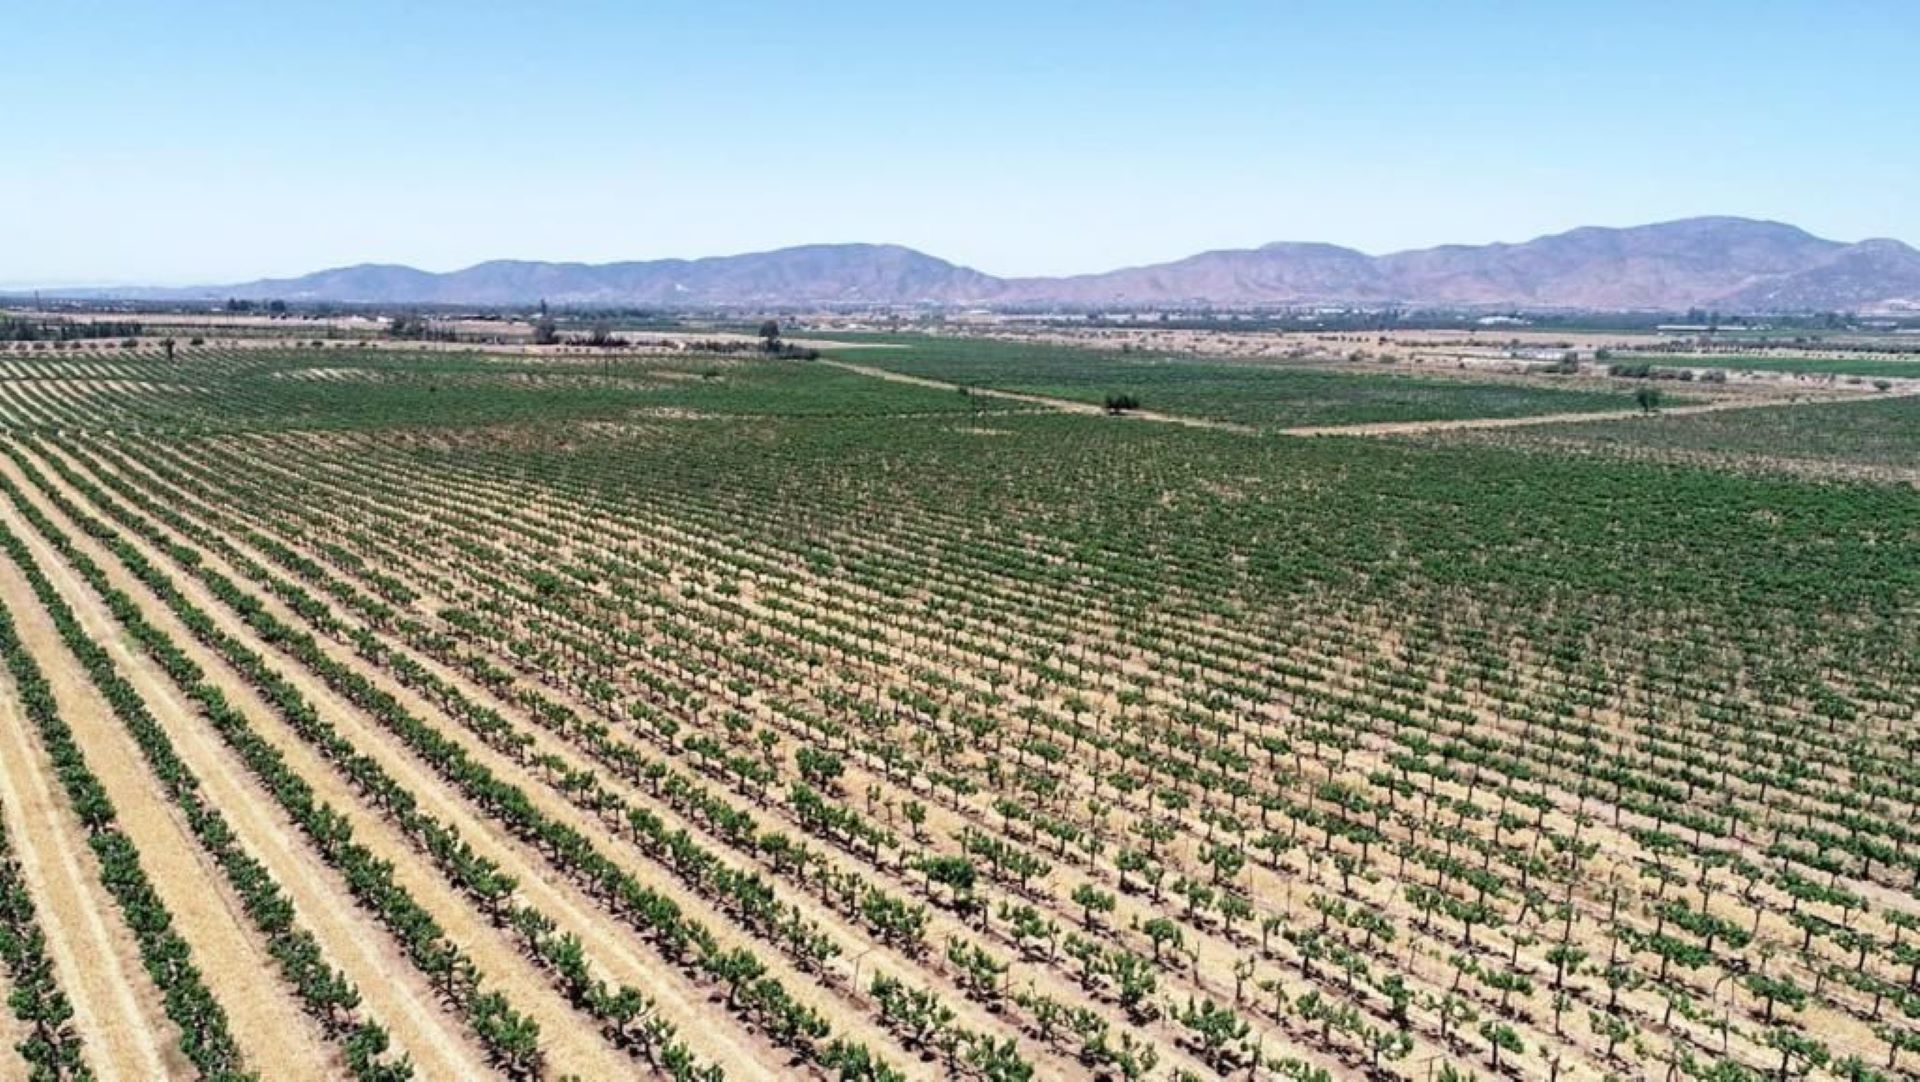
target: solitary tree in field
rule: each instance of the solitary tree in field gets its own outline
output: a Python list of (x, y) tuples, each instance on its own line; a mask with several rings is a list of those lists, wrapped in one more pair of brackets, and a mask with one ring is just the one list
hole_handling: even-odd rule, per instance
[(1480, 1034), (1488, 1043), (1492, 1067), (1497, 1072), (1501, 1067), (1501, 1051), (1517, 1055), (1524, 1054), (1524, 1046), (1515, 1030), (1509, 1024), (1491, 1020), (1482, 1023), (1479, 1029)]
[(1140, 400), (1133, 394), (1119, 393), (1107, 395), (1104, 405), (1107, 412), (1111, 415), (1117, 415), (1140, 408)]
[(175, 355), (175, 339), (171, 337), (166, 337), (161, 340), (161, 344), (163, 348), (166, 362), (170, 364), (173, 362)]
[(905, 816), (910, 825), (912, 836), (916, 842), (925, 840), (923, 829), (927, 816), (927, 809), (925, 804), (912, 800), (908, 800), (903, 804), (902, 809)]
[(1093, 925), (1095, 913), (1105, 914), (1113, 912), (1116, 906), (1116, 897), (1110, 892), (1103, 891), (1088, 883), (1083, 883), (1072, 891), (1072, 900), (1083, 910), (1083, 925), (1089, 927)]
[(1782, 1054), (1777, 1075), (1782, 1079), (1802, 1077), (1827, 1064), (1831, 1057), (1830, 1051), (1824, 1043), (1793, 1030), (1782, 1027), (1768, 1031), (1765, 1043)]
[(1242, 1044), (1250, 1033), (1250, 1024), (1232, 1011), (1204, 998), (1197, 1002), (1190, 998), (1186, 1007), (1178, 1012), (1177, 1018), (1194, 1036), (1201, 1049), (1203, 1059), (1217, 1070), (1223, 1071), (1239, 1059), (1244, 1050)]
[(1657, 411), (1660, 407), (1663, 395), (1659, 388), (1651, 386), (1641, 386), (1635, 390), (1635, 401), (1646, 415)]
[(1624, 1019), (1614, 1015), (1597, 1011), (1589, 1011), (1589, 1021), (1594, 1034), (1605, 1042), (1605, 1057), (1609, 1062), (1614, 1059), (1615, 1050), (1620, 1043), (1637, 1035), (1637, 1029)]

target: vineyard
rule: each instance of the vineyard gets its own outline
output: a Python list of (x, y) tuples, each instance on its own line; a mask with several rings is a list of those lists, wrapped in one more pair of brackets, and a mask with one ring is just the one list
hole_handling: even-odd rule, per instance
[[(1878, 474), (1919, 452), (1911, 397), (1415, 438), (1285, 437), (1272, 427), (1629, 410), (1631, 389), (1085, 354), (1020, 378), (1005, 348), (929, 341), (845, 350), (844, 359), (930, 379), (1096, 403), (1112, 392), (1245, 429), (1150, 424), (739, 353), (524, 356), (288, 347), (0, 351), (0, 1029), (8, 1078), (1280, 1079), (1903, 1079), (1920, 1068), (1920, 488)], [(1857, 471), (1750, 469), (1764, 452)]]
[(1511, 446), (1587, 454), (1602, 453), (1632, 460), (1693, 463), (1748, 472), (1756, 470), (1812, 476), (1920, 482), (1920, 398), (1906, 394), (1894, 396), (1875, 396), (1875, 400), (1779, 406), (1720, 413), (1650, 418), (1631, 425), (1579, 422), (1514, 432), (1456, 437)]
[(1648, 363), (1658, 367), (1712, 367), (1761, 372), (1776, 372), (1807, 376), (1845, 376), (1920, 379), (1920, 361), (1874, 355), (1847, 358), (1783, 356), (1747, 356), (1716, 354), (1683, 355), (1635, 353), (1630, 356), (1634, 363)]
[[(1126, 352), (980, 338), (862, 335), (858, 361), (904, 375), (934, 379), (971, 388), (992, 388), (1097, 405), (1116, 391), (1135, 395), (1149, 408), (1202, 419), (1269, 429), (1310, 426), (1509, 417), (1618, 410), (1634, 404), (1626, 391), (1404, 374), (1389, 367), (1360, 372), (1328, 370), (1324, 364), (1224, 362), (1148, 351)], [(1693, 399), (1674, 395), (1675, 404)]]

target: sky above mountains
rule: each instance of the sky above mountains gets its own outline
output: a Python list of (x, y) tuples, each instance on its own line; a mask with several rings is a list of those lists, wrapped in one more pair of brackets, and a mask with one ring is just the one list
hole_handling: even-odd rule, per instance
[(370, 261), (446, 270), (493, 258), (607, 261), (750, 251), (821, 241), (899, 242), (998, 275), (1073, 274), (1282, 239), (1334, 241), (1377, 253), (1452, 241), (1516, 241), (1582, 224), (1622, 225), (1708, 213), (1783, 219), (1842, 241), (1885, 235), (1920, 241), (1920, 149), (1906, 136), (1915, 99), (1904, 53), (1920, 35), (1920, 6), (1897, 2), (1736, 4), (1115, 3), (970, 5), (687, 3), (160, 5), (113, 1), (34, 5), (10, 13), (0, 95), (10, 119), (0, 198), (0, 285), (227, 282)]

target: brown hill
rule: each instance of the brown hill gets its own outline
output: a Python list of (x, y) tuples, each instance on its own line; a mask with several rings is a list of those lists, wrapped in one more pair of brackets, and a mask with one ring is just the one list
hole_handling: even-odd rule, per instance
[(1063, 278), (999, 278), (899, 246), (854, 244), (810, 246), (728, 257), (602, 264), (495, 261), (440, 275), (397, 266), (357, 266), (286, 279), (186, 290), (118, 290), (113, 295), (159, 299), (242, 298), (394, 304), (524, 305), (543, 299), (553, 304), (728, 307), (920, 305), (1219, 306), (1375, 305), (1540, 309), (1717, 309), (1734, 312), (1902, 309), (1920, 307), (1920, 252), (1894, 240), (1836, 243), (1781, 223), (1711, 216), (1623, 229), (1586, 227), (1517, 244), (1454, 245), (1375, 256), (1328, 244), (1277, 243), (1254, 249), (1211, 251), (1169, 263)]

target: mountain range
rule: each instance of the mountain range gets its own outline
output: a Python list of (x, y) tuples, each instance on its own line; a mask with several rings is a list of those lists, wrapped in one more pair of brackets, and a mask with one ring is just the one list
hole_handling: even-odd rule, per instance
[(917, 305), (1027, 307), (1386, 305), (1490, 309), (1677, 310), (1700, 308), (1746, 313), (1837, 310), (1920, 311), (1920, 250), (1884, 238), (1849, 244), (1823, 239), (1788, 224), (1731, 217), (1702, 217), (1628, 228), (1584, 227), (1515, 244), (1453, 245), (1374, 256), (1332, 244), (1276, 243), (1253, 249), (1211, 251), (1167, 263), (1068, 277), (1000, 278), (900, 246), (861, 244), (812, 245), (744, 255), (597, 264), (495, 260), (444, 274), (395, 265), (358, 265), (289, 278), (196, 288), (95, 290), (92, 295), (152, 300), (241, 299), (383, 304), (522, 305), (721, 307)]

